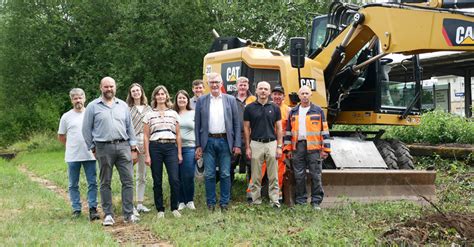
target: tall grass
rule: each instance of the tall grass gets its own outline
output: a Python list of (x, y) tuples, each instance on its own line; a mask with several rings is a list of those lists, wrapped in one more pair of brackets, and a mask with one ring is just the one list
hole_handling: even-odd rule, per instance
[(22, 140), (15, 143), (7, 148), (14, 152), (21, 152), (25, 151), (30, 152), (44, 152), (57, 151), (64, 150), (64, 145), (57, 140), (57, 134), (52, 131), (46, 131), (40, 132), (32, 135), (26, 140)]

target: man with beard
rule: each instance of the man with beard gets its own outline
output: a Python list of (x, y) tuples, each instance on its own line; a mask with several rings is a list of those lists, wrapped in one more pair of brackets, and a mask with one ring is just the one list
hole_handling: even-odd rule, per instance
[(87, 107), (85, 113), (82, 131), (85, 140), (88, 147), (95, 155), (99, 163), (100, 190), (102, 205), (105, 216), (103, 223), (104, 227), (114, 225), (112, 201), (111, 184), (113, 168), (114, 164), (118, 170), (122, 186), (122, 209), (125, 223), (136, 223), (139, 219), (133, 213), (133, 173), (132, 152), (137, 152), (137, 144), (128, 106), (125, 102), (119, 99), (115, 98), (116, 88), (116, 84), (114, 79), (110, 77), (104, 77), (100, 83), (101, 96), (90, 103)]
[(81, 214), (81, 210), (82, 208), (79, 187), (79, 179), (81, 166), (83, 167), (86, 177), (88, 185), (88, 191), (87, 195), (89, 210), (89, 217), (90, 221), (99, 219), (99, 216), (97, 212), (97, 193), (96, 170), (96, 161), (93, 155), (88, 149), (81, 132), (84, 115), (84, 104), (86, 99), (84, 91), (79, 88), (74, 88), (69, 93), (73, 109), (62, 115), (59, 126), (58, 135), (58, 140), (66, 146), (65, 155), (65, 160), (68, 165), (69, 193), (73, 211), (73, 217), (78, 218)]

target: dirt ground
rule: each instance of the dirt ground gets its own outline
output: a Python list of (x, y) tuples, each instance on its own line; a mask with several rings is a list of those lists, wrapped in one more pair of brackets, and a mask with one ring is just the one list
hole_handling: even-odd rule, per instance
[[(120, 245), (124, 245), (129, 246), (129, 245), (150, 246), (171, 246), (173, 245), (169, 242), (158, 239), (150, 230), (139, 224), (125, 224), (122, 218), (118, 217), (115, 224), (110, 227), (104, 227), (104, 230), (112, 235)], [(31, 180), (52, 191), (61, 196), (65, 201), (69, 202), (69, 197), (67, 191), (57, 186), (52, 182), (48, 180), (42, 178), (30, 171), (24, 166), (19, 166), (19, 170), (28, 176)], [(82, 210), (84, 212), (88, 212), (88, 209), (84, 204)], [(101, 224), (101, 221), (96, 221), (92, 224)], [(98, 211), (101, 213), (101, 209), (99, 205)]]
[(429, 215), (416, 219), (411, 219), (403, 223), (397, 225), (383, 234), (384, 244), (393, 245), (401, 245), (414, 246), (430, 244), (458, 244), (462, 246), (474, 246), (474, 213), (438, 213)]

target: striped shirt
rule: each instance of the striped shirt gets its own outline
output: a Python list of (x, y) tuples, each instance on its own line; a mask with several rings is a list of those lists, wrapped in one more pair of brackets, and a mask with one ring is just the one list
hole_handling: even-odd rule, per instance
[(147, 112), (152, 111), (152, 108), (148, 105), (143, 105), (143, 109), (141, 112), (140, 109), (135, 105), (129, 108), (130, 110), (132, 122), (136, 136), (138, 136), (143, 133), (143, 119)]
[(159, 111), (154, 109), (148, 112), (143, 119), (143, 123), (148, 124), (150, 131), (150, 141), (154, 141), (162, 139), (176, 139), (176, 126), (180, 121), (180, 117), (178, 113), (172, 109), (168, 109), (164, 111)]

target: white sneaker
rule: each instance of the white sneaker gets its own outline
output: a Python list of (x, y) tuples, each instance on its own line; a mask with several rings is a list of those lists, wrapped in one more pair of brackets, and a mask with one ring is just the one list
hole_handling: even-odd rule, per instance
[(195, 210), (196, 209), (194, 204), (193, 201), (191, 201), (187, 203), (186, 207), (192, 210)]
[(140, 216), (140, 215), (136, 207), (133, 207), (133, 215), (137, 217)]
[(114, 225), (115, 222), (112, 216), (113, 215), (107, 215), (104, 220), (102, 224), (104, 225), (102, 226), (110, 226)]
[(137, 207), (138, 212), (140, 212), (147, 213), (151, 211), (150, 209), (146, 207), (142, 204), (138, 204)]
[(179, 203), (178, 208), (178, 210), (182, 210), (187, 207), (186, 206), (184, 203)]
[(128, 219), (124, 219), (124, 222), (127, 223), (138, 223), (139, 220), (140, 222), (140, 220), (136, 215), (132, 214)]
[(172, 213), (174, 217), (179, 218), (182, 216), (180, 212), (177, 210), (173, 210)]
[(164, 212), (158, 212), (157, 217), (157, 218), (161, 219), (159, 218), (164, 218), (165, 217)]

